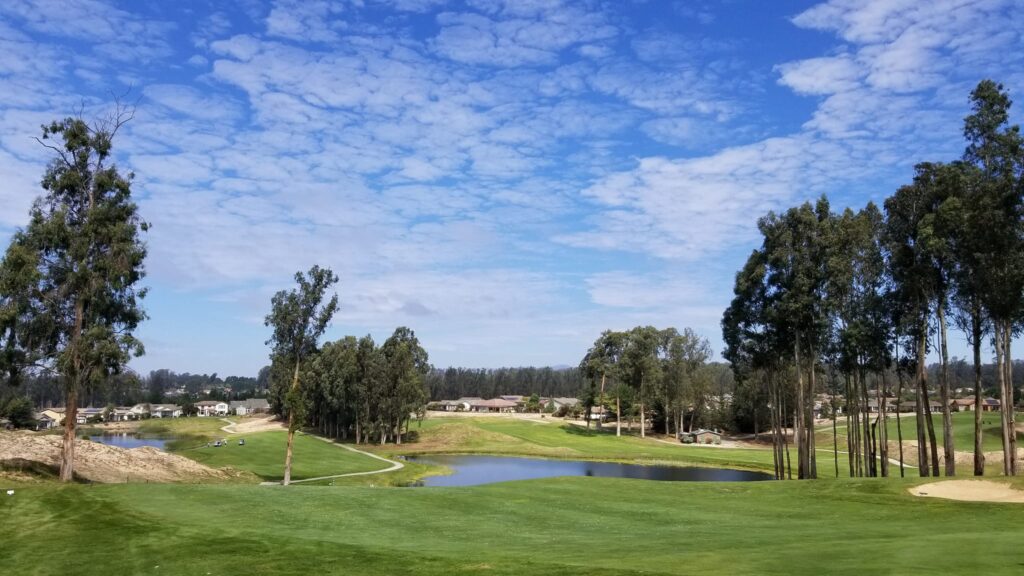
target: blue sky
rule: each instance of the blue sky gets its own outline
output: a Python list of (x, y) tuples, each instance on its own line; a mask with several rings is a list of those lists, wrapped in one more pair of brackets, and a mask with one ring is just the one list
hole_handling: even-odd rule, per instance
[(437, 366), (574, 365), (601, 330), (647, 324), (695, 328), (721, 350), (720, 317), (731, 296), (732, 276), (758, 242), (754, 223), (761, 214), (827, 193), (837, 208), (879, 201), (909, 179), (914, 162), (955, 158), (963, 149), (960, 130), (969, 91), (978, 80), (992, 76), (1024, 103), (1024, 5), (1014, 0), (834, 0), (819, 2), (735, 0), (726, 2), (501, 0), (208, 1), (4, 0), (0, 10), (0, 241), (24, 223), (48, 155), (33, 139), (41, 123), (70, 114), (81, 101), (94, 114), (129, 87), (139, 111), (116, 142), (121, 166), (137, 174), (134, 188), (144, 217), (151, 222), (147, 309), (151, 318), (139, 332), (149, 351), (134, 368), (253, 375), (267, 360), (265, 317), (273, 291), (291, 286), (293, 272), (320, 263), (339, 273), (341, 307), (328, 336), (372, 334), (382, 340), (398, 324), (414, 328)]

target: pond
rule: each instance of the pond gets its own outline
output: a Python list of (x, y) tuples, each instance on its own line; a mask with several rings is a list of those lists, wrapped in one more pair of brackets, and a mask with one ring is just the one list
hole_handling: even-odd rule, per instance
[(628, 464), (602, 462), (540, 459), (533, 458), (468, 455), (432, 455), (428, 456), (408, 456), (406, 460), (423, 464), (444, 466), (453, 470), (451, 475), (427, 477), (418, 482), (416, 486), (468, 486), (498, 482), (564, 476), (584, 476), (640, 479), (662, 481), (703, 481), (730, 482), (771, 480), (773, 476), (764, 473), (720, 468), (686, 467)]
[(128, 449), (148, 446), (163, 450), (167, 442), (173, 440), (173, 438), (164, 438), (140, 437), (135, 433), (112, 433), (100, 435), (91, 435), (87, 438), (92, 441), (122, 448)]

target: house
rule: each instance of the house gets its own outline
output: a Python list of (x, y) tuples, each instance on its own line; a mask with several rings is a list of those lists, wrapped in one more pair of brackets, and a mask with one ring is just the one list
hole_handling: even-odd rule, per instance
[(703, 429), (699, 429), (691, 432), (684, 432), (679, 435), (680, 441), (684, 443), (705, 444), (721, 444), (721, 434), (716, 431)]
[(575, 398), (561, 397), (552, 397), (550, 398), (544, 397), (539, 399), (539, 403), (542, 410), (547, 408), (552, 405), (555, 411), (556, 411), (563, 407), (571, 407), (575, 406), (579, 403), (579, 399)]
[[(916, 412), (916, 401), (906, 401), (899, 404), (900, 412)], [(933, 400), (929, 402), (929, 408), (933, 414), (942, 412), (942, 403)]]
[(85, 424), (93, 421), (102, 420), (104, 408), (86, 407), (78, 410), (76, 414), (76, 424)]
[(603, 422), (606, 420), (607, 414), (605, 408), (602, 406), (592, 406), (591, 409), (590, 420), (594, 421), (599, 420)]
[(117, 407), (109, 414), (110, 421), (115, 422), (128, 421), (136, 419), (137, 415), (131, 410), (131, 407)]
[(9, 419), (5, 418), (0, 418), (0, 430), (9, 430), (13, 429), (13, 426)]
[(474, 412), (493, 412), (506, 413), (515, 412), (516, 407), (516, 403), (511, 401), (505, 400), (501, 398), (495, 398), (487, 400), (479, 400), (471, 403), (470, 410)]
[(35, 429), (38, 431), (51, 429), (58, 426), (59, 422), (51, 415), (54, 411), (50, 410), (44, 410), (46, 411), (34, 413), (34, 417), (36, 421), (36, 425)]
[(269, 402), (265, 399), (261, 398), (254, 398), (240, 401), (231, 401), (229, 404), (229, 412), (233, 413), (239, 416), (261, 413), (265, 413), (269, 412), (270, 408)]
[(459, 405), (455, 411), (470, 411), (473, 403), (482, 401), (483, 399), (479, 397), (462, 397), (454, 401)]
[(994, 398), (986, 398), (982, 401), (981, 408), (983, 412), (992, 412), (999, 411), (1001, 407), (1001, 400)]
[(452, 400), (440, 400), (442, 401), (432, 402), (427, 409), (449, 412), (454, 412), (463, 410), (463, 406), (460, 402)]
[(500, 395), (499, 398), (519, 404), (524, 404), (526, 400), (523, 395)]
[(46, 417), (49, 421), (53, 423), (49, 428), (62, 425), (65, 417), (65, 408), (50, 408), (41, 411), (36, 417), (37, 422), (43, 417)]
[(150, 414), (152, 418), (170, 418), (181, 417), (183, 413), (182, 407), (174, 404), (150, 404)]
[[(872, 414), (880, 413), (881, 409), (878, 399), (873, 398), (868, 400), (868, 412)], [(885, 397), (885, 408), (886, 412), (892, 412), (897, 407), (898, 399), (894, 397)]]
[(973, 411), (975, 406), (975, 399), (971, 398), (962, 398), (958, 399), (954, 399), (950, 400), (950, 410), (953, 412), (962, 412)]
[(133, 416), (133, 419), (139, 419), (150, 416), (150, 404), (140, 403), (133, 406), (129, 409)]
[(229, 407), (228, 403), (221, 401), (216, 401), (208, 400), (197, 402), (195, 405), (199, 416), (203, 417), (212, 416), (226, 416), (229, 412)]

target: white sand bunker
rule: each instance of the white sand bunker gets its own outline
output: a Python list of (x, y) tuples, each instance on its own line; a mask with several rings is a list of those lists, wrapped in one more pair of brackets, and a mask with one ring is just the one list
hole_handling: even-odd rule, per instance
[(963, 501), (1006, 503), (1024, 503), (1024, 491), (1014, 489), (1010, 485), (994, 481), (982, 480), (949, 480), (921, 485), (909, 488), (908, 491), (915, 496), (932, 497)]

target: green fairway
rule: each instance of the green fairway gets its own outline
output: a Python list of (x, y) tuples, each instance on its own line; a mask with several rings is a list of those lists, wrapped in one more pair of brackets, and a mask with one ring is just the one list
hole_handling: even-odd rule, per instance
[[(321, 574), (627, 574), (1020, 574), (1024, 554), (1019, 544), (1024, 505), (963, 503), (911, 497), (904, 491), (912, 482), (871, 480), (819, 482), (679, 483), (589, 478), (566, 478), (451, 489), (338, 487), (180, 486), (170, 485), (42, 486), (23, 488), (0, 501), (0, 561), (5, 573), (23, 575), (70, 573), (86, 576), (111, 573), (179, 575), (208, 574), (306, 575)], [(956, 550), (937, 563), (937, 551)]]
[(410, 429), (418, 432), (419, 441), (398, 446), (390, 445), (376, 450), (383, 454), (457, 453), (534, 456), (554, 458), (620, 461), (643, 463), (661, 463), (726, 467), (772, 471), (772, 456), (770, 450), (715, 447), (687, 446), (674, 441), (660, 442), (652, 438), (644, 439), (630, 435), (615, 437), (614, 428), (606, 427), (600, 432), (555, 420), (549, 421), (535, 421), (497, 417), (473, 418), (437, 418), (426, 420), (420, 429), (414, 423)]
[[(228, 441), (226, 446), (191, 448), (177, 451), (183, 455), (212, 467), (230, 467), (251, 472), (263, 479), (269, 481), (282, 479), (286, 449), (287, 433), (283, 431), (271, 431), (245, 435), (224, 435)], [(295, 438), (292, 474), (293, 480), (383, 469), (388, 467), (386, 463), (305, 434), (297, 434)], [(245, 440), (245, 446), (237, 445), (240, 438)]]

